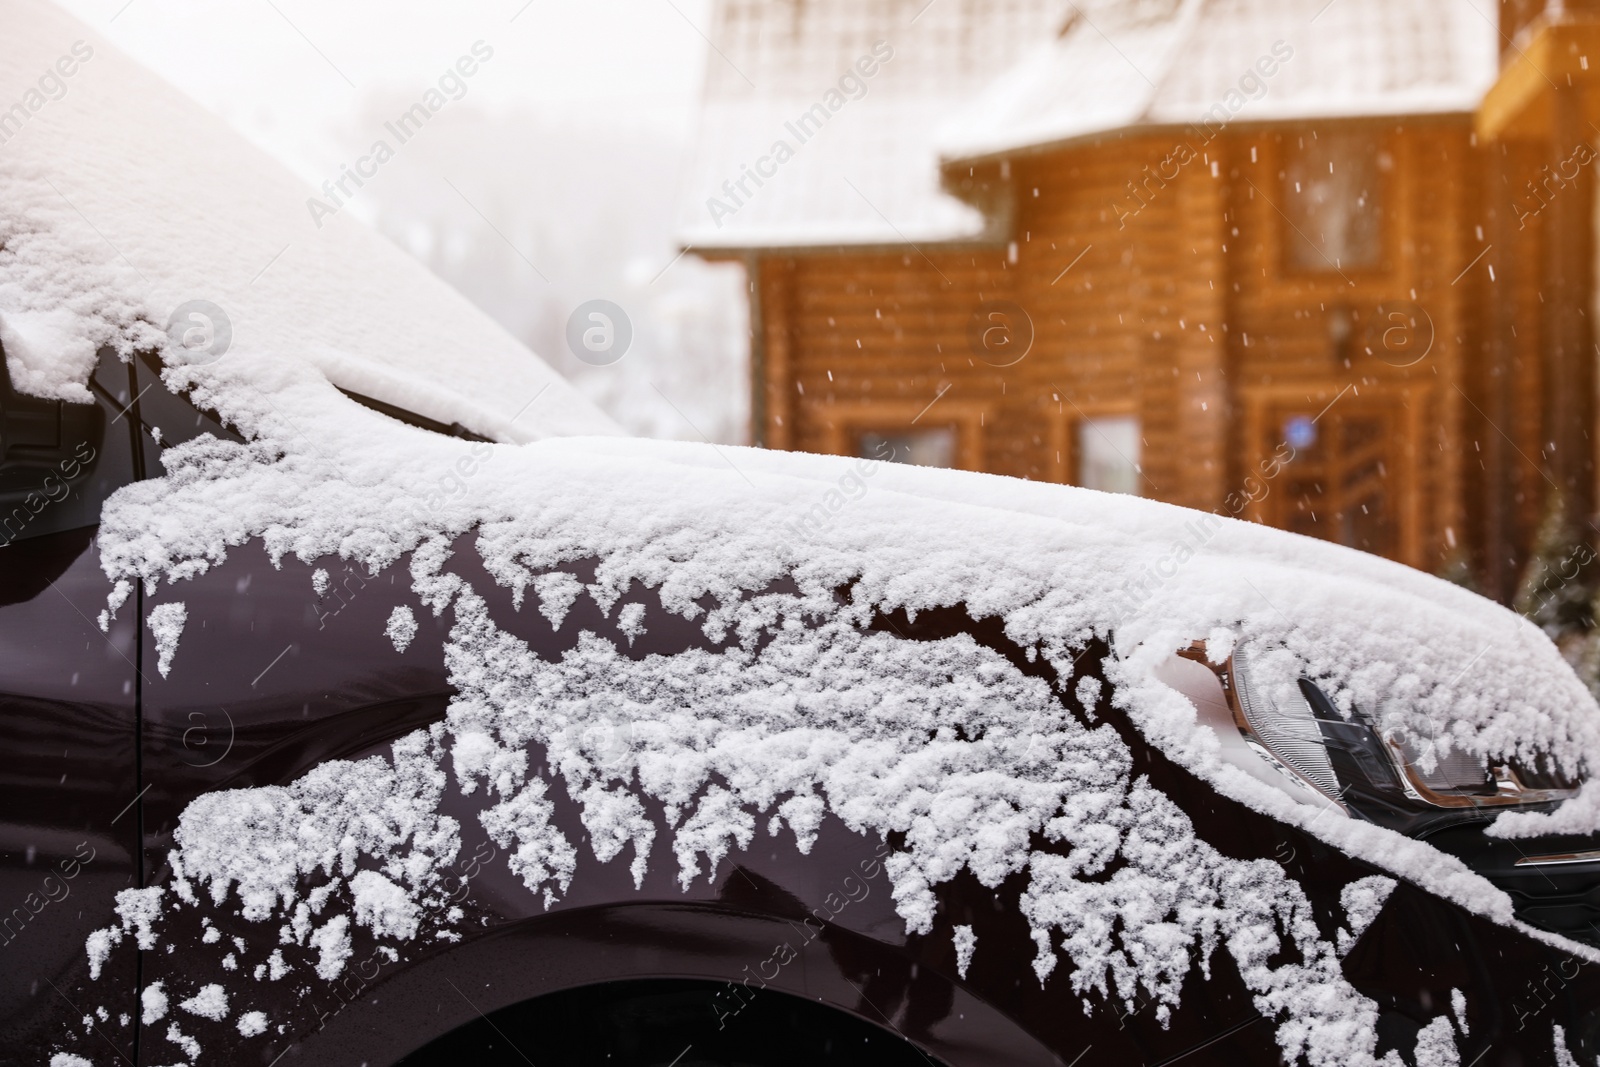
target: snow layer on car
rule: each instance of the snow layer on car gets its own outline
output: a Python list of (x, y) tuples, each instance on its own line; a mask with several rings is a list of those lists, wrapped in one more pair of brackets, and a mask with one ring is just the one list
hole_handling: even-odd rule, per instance
[[(340, 976), (359, 928), (402, 948), (413, 921), (419, 940), (453, 935), (442, 876), (459, 849), (459, 827), (438, 812), (445, 789), (483, 790), (491, 800), (482, 822), (531, 891), (553, 898), (566, 890), (579, 848), (553, 824), (550, 788), (565, 788), (579, 805), (594, 855), (608, 861), (629, 853), (638, 878), (656, 834), (670, 834), (683, 882), (703, 877), (775, 814), (805, 848), (824, 809), (864, 833), (904, 835), (905, 847), (885, 863), (909, 931), (932, 929), (934, 888), (965, 868), (989, 885), (1023, 872), (1041, 979), (1067, 960), (1071, 985), (1089, 999), (1150, 997), (1170, 1012), (1193, 959), (1230, 951), (1287, 1053), (1321, 1064), (1371, 1061), (1374, 1008), (1341, 978), (1335, 944), (1320, 940), (1304, 895), (1277, 863), (1229, 860), (1198, 839), (1182, 810), (1132, 774), (1128, 750), (1106, 727), (1075, 719), (1058, 694), (968, 638), (915, 644), (863, 629), (873, 612), (964, 605), (975, 617), (999, 616), (1011, 641), (1054, 664), (1073, 696), (1128, 715), (1152, 741), (1231, 795), (1391, 872), (1507, 923), (1509, 900), (1454, 859), (1374, 826), (1326, 818), (1219, 762), (1188, 701), (1152, 679), (1153, 664), (1196, 635), (1250, 645), (1283, 685), (1305, 671), (1348, 706), (1403, 702), (1419, 723), (1445, 722), (1450, 743), (1489, 753), (1552, 753), (1573, 771), (1594, 762), (1595, 707), (1543, 634), (1493, 605), (1393, 564), (1225, 519), (1090, 492), (812, 457), (595, 440), (497, 446), (456, 495), (431, 508), (420, 500), (469, 446), (396, 424), (349, 402), (292, 353), (167, 372), (248, 435), (248, 444), (200, 439), (165, 452), (166, 477), (125, 488), (108, 504), (99, 540), (109, 580), (178, 584), (235, 551), (346, 557), (376, 571), (409, 560), (411, 586), (425, 608), (453, 618), (444, 656), (457, 691), (446, 722), (397, 742), (392, 758), (325, 764), (292, 785), (207, 794), (183, 813), (161, 909), (232, 908), (267, 926), (262, 950), (281, 941), (314, 949), (318, 979)], [(477, 528), (464, 547), (554, 627), (581, 595), (610, 612), (636, 582), (729, 648), (634, 660), (593, 634), (554, 664), (493, 625), (479, 593), (445, 568), (454, 538)], [(1114, 636), (1121, 653), (1104, 688), (1074, 670), (1074, 656), (1095, 636)], [(624, 700), (630, 712), (629, 745), (594, 752), (593, 740)], [(241, 1010), (250, 1008), (249, 966), (217, 975)], [(1295, 965), (1268, 965), (1285, 937), (1299, 949)], [(128, 903), (130, 930), (150, 912), (149, 895)], [(598, 558), (588, 584), (559, 567)], [(665, 826), (646, 816), (644, 797), (667, 806)], [(1040, 833), (1066, 852), (1032, 850)], [(1095, 879), (1116, 858), (1125, 862), (1108, 882)]]
[[(552, 899), (567, 890), (579, 846), (554, 825), (549, 790), (563, 787), (579, 803), (593, 853), (604, 862), (628, 855), (639, 878), (656, 834), (670, 834), (683, 883), (704, 877), (776, 815), (806, 848), (824, 809), (868, 834), (904, 834), (905, 847), (885, 863), (909, 931), (933, 929), (933, 888), (966, 868), (988, 886), (1025, 871), (1023, 912), (1035, 931), (1041, 980), (1067, 960), (1071, 985), (1088, 998), (1154, 998), (1163, 1014), (1175, 1006), (1192, 952), (1230, 951), (1288, 1052), (1318, 1064), (1370, 1061), (1375, 1008), (1341, 978), (1335, 944), (1320, 940), (1304, 895), (1277, 863), (1231, 861), (1197, 838), (1183, 811), (1132, 773), (1129, 752), (1106, 725), (1077, 720), (1058, 694), (968, 638), (912, 643), (863, 628), (873, 612), (958, 605), (1004, 619), (1009, 638), (1053, 662), (1076, 698), (1128, 714), (1154, 742), (1237, 798), (1305, 828), (1385, 870), (1509, 923), (1507, 898), (1449, 856), (1374, 826), (1326, 818), (1219, 763), (1188, 702), (1150, 677), (1154, 661), (1198, 633), (1249, 644), (1325, 682), (1341, 699), (1370, 706), (1402, 695), (1424, 717), (1444, 718), (1456, 743), (1486, 751), (1552, 751), (1575, 769), (1593, 759), (1593, 706), (1542, 634), (1506, 613), (1426, 577), (1344, 550), (1141, 501), (809, 457), (587, 441), (497, 449), (457, 499), (434, 511), (416, 507), (415, 486), (451, 465), (465, 445), (377, 422), (283, 360), (274, 366), (172, 374), (251, 432), (250, 445), (200, 441), (167, 452), (168, 477), (124, 490), (108, 508), (100, 539), (110, 578), (176, 583), (258, 539), (272, 556), (343, 554), (377, 570), (410, 559), (411, 586), (426, 608), (453, 618), (444, 654), (457, 693), (445, 723), (397, 742), (392, 758), (326, 764), (289, 786), (209, 794), (190, 805), (177, 830), (170, 906), (238, 908), (285, 940), (318, 948), (317, 976), (337, 976), (349, 958), (353, 927), (393, 941), (413, 920), (422, 939), (451, 932), (442, 876), (459, 848), (458, 826), (437, 813), (446, 788), (486, 793), (482, 822), (530, 890)], [(636, 582), (730, 647), (636, 660), (592, 633), (554, 664), (495, 626), (479, 593), (446, 568), (453, 537), (474, 527), (483, 564), (557, 627), (577, 595), (613, 612)], [(1093, 635), (1114, 635), (1123, 652), (1104, 688), (1074, 671), (1073, 658)], [(266, 389), (296, 410), (325, 410), (313, 449), (251, 398)], [(853, 473), (863, 489), (819, 531), (795, 523)], [(556, 567), (592, 556), (601, 561), (587, 584)], [(627, 744), (596, 747), (625, 707)], [(1370, 900), (1356, 893), (1347, 928), (1370, 922)], [(1296, 945), (1299, 964), (1268, 965), (1284, 938)], [(644, 797), (666, 805), (664, 826), (647, 817)], [(1037, 833), (1065, 847), (1065, 854), (1032, 850)], [(797, 592), (765, 592), (789, 576)]]
[[(133, 582), (180, 584), (234, 552), (343, 557), (375, 571), (408, 561), (412, 589), (425, 608), (452, 620), (442, 655), (457, 691), (444, 722), (399, 740), (388, 758), (326, 763), (289, 785), (206, 794), (182, 814), (166, 883), (122, 894), (119, 923), (90, 939), (95, 968), (127, 941), (153, 948), (178, 909), (237, 910), (264, 929), (249, 965), (215, 976), (228, 1006), (250, 1017), (252, 982), (295, 974), (280, 945), (314, 949), (317, 978), (336, 979), (351, 961), (353, 929), (393, 946), (458, 934), (442, 877), (460, 849), (459, 826), (439, 811), (446, 790), (484, 791), (483, 825), (528, 888), (552, 900), (568, 888), (578, 849), (552, 821), (551, 788), (568, 791), (602, 862), (629, 854), (637, 880), (657, 834), (670, 834), (681, 882), (692, 885), (776, 819), (807, 850), (826, 810), (857, 831), (905, 841), (884, 863), (908, 931), (934, 928), (934, 888), (966, 869), (988, 886), (1022, 873), (1040, 981), (1068, 963), (1067, 981), (1091, 1003), (1149, 995), (1168, 1013), (1194, 960), (1229, 951), (1288, 1055), (1319, 1065), (1373, 1062), (1375, 1007), (1342, 979), (1335, 945), (1320, 937), (1304, 893), (1278, 863), (1229, 859), (1198, 838), (1186, 814), (1140, 776), (1106, 716), (1124, 714), (1156, 745), (1230, 795), (1378, 867), (1505, 923), (1513, 920), (1507, 897), (1436, 849), (1370, 825), (1328, 818), (1222, 763), (1187, 700), (1154, 679), (1155, 663), (1202, 634), (1217, 649), (1250, 646), (1267, 690), (1312, 675), (1346, 708), (1392, 706), (1448, 749), (1531, 758), (1546, 752), (1572, 773), (1596, 766), (1597, 708), (1542, 633), (1489, 603), (1393, 563), (1226, 519), (1082, 490), (825, 458), (599, 439), (494, 446), (449, 496), (431, 495), (469, 446), (394, 422), (343, 397), (327, 379), (358, 365), (377, 375), (359, 388), (443, 419), (468, 410), (377, 387), (392, 342), (400, 375), (423, 375), (412, 327), (429, 316), (373, 297), (374, 278), (346, 265), (348, 279), (301, 269), (273, 279), (223, 360), (192, 366), (170, 350), (166, 379), (243, 432), (245, 444), (201, 438), (164, 452), (165, 477), (124, 488), (108, 503), (99, 537), (112, 611)], [(122, 96), (149, 96), (158, 115), (179, 107), (167, 91), (99, 47), (72, 92), (29, 120), (24, 149), (0, 162), (0, 313), (13, 377), (35, 392), (79, 398), (96, 345), (161, 345), (162, 301), (240, 277), (236, 256), (154, 237), (193, 222), (166, 183), (193, 190), (188, 160), (129, 163), (101, 184), (79, 179), (130, 148), (137, 117)], [(635, 583), (727, 647), (635, 660), (592, 633), (558, 662), (544, 661), (490, 618), (481, 592), (445, 568), (452, 550), (476, 551), (491, 575), (558, 628), (580, 595), (610, 614)], [(912, 643), (865, 628), (876, 613), (955, 607), (1002, 620), (1008, 640), (1056, 668), (1060, 693), (967, 637)], [(430, 374), (491, 380), (500, 390), (466, 423), (513, 440), (510, 382), (543, 388), (502, 360), (480, 332), (426, 334)], [(0, 17), (12, 70), (47, 65), (82, 32), (26, 0)], [(129, 220), (120, 253), (60, 204), (77, 190), (85, 210)], [(255, 231), (232, 232), (226, 197), (201, 189), (225, 231), (194, 242), (276, 250)], [(184, 285), (167, 293), (147, 289), (122, 255), (164, 263)], [(1096, 637), (1116, 641), (1103, 687), (1074, 661)], [(1593, 786), (1555, 818), (1593, 828), (1600, 806)], [(582, 403), (560, 394), (538, 421), (551, 433)], [(376, 307), (380, 343), (338, 317)], [(391, 263), (379, 273), (409, 299), (422, 283)], [(627, 743), (595, 746), (614, 719), (628, 712)], [(1369, 921), (1370, 894), (1355, 893), (1347, 928)], [(182, 670), (175, 613), (167, 613), (171, 669)], [(193, 1059), (200, 1044), (173, 1024), (169, 1043)], [(216, 1003), (197, 988), (168, 991), (177, 1003)], [(587, 584), (561, 567), (598, 559)], [(382, 258), (349, 236), (356, 263)], [(1286, 938), (1298, 963), (1270, 965)], [(79, 161), (67, 165), (60, 138), (72, 133)], [(665, 826), (647, 816), (645, 798), (666, 807)], [(631, 636), (650, 622), (635, 611), (622, 621)], [(1523, 833), (1553, 817), (1520, 816)]]

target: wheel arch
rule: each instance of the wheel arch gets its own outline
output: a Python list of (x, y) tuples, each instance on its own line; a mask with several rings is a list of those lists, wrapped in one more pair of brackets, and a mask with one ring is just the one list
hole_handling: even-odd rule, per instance
[[(811, 1000), (895, 1032), (952, 1067), (979, 1063), (1008, 1067), (1058, 1067), (1062, 1061), (1012, 1019), (943, 974), (916, 965), (901, 949), (832, 925), (808, 941), (797, 924), (778, 918), (705, 903), (656, 902), (578, 908), (519, 922), (412, 963), (320, 1011), (319, 1025), (289, 1048), (276, 1051), (278, 1067), (299, 1063), (394, 1063), (450, 1031), (503, 1008), (548, 995), (599, 984), (647, 979), (691, 979), (728, 982), (728, 1010), (735, 1011), (746, 995), (739, 987), (770, 989)], [(867, 997), (863, 977), (884, 972), (909, 975), (913, 983), (895, 1003), (879, 1005)], [(918, 1000), (937, 1002), (936, 1019), (917, 1011)]]

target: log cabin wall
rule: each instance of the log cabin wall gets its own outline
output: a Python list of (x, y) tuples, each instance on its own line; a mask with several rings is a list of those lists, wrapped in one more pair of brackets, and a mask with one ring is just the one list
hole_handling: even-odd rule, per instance
[(1004, 249), (767, 256), (762, 263), (768, 407), (765, 440), (768, 445), (812, 452), (855, 453), (861, 432), (951, 426), (959, 431), (955, 466), (976, 470), (995, 469), (994, 457), (1005, 454), (1005, 432), (994, 427), (1003, 399), (990, 368), (969, 358), (966, 336), (972, 302), (1009, 296), (1013, 279)]
[[(1169, 348), (1170, 334), (1147, 339), (1141, 325), (1151, 286), (1158, 286), (1175, 324), (1169, 248), (1154, 220), (1177, 218), (1176, 203), (1152, 205), (1144, 225), (1121, 225), (1113, 201), (1160, 141), (1137, 139), (1016, 169), (1012, 177), (1018, 208), (1014, 241), (993, 248), (765, 256), (761, 264), (768, 412), (761, 437), (772, 446), (824, 452), (852, 451), (862, 428), (952, 427), (958, 435), (957, 466), (1041, 480), (1067, 481), (1072, 462), (1068, 423), (1080, 414), (1139, 414), (1148, 347)], [(1001, 347), (986, 347), (975, 325), (1032, 339), (1019, 361)], [(1022, 314), (1000, 312), (1002, 321), (983, 317), (990, 305), (1011, 305)]]
[[(1544, 164), (1544, 146), (1532, 141), (1500, 141), (1484, 151), (1479, 214), (1495, 248), (1484, 260), (1485, 274), (1474, 274), (1472, 323), (1482, 340), (1476, 362), (1469, 366), (1462, 450), (1466, 458), (1464, 491), (1470, 527), (1478, 531), (1476, 555), (1487, 591), (1509, 600), (1542, 518), (1550, 486), (1544, 441), (1548, 379), (1543, 353), (1542, 274), (1544, 221), (1537, 215), (1527, 215), (1525, 205), (1536, 203), (1528, 188)], [(1496, 272), (1492, 281), (1486, 276), (1488, 267)]]
[[(951, 465), (1040, 480), (1078, 482), (1085, 425), (1136, 417), (1140, 495), (1298, 529), (1435, 570), (1452, 552), (1473, 552), (1481, 567), (1490, 466), (1483, 447), (1502, 431), (1506, 522), (1521, 547), (1531, 538), (1543, 477), (1536, 464), (1540, 428), (1538, 273), (1508, 267), (1537, 261), (1537, 221), (1476, 262), (1496, 236), (1485, 161), (1464, 118), (1330, 122), (1230, 131), (1202, 145), (1189, 164), (1162, 167), (1182, 133), (1142, 133), (1026, 157), (1003, 167), (1014, 207), (1010, 242), (1004, 245), (763, 255), (759, 260), (766, 444), (805, 451), (855, 453), (877, 434), (940, 429), (954, 441)], [(1368, 144), (1380, 222), (1371, 263), (1340, 267), (1298, 249), (1291, 158), (1320, 137)], [(1503, 179), (1520, 185), (1537, 160), (1512, 150)], [(1487, 354), (1495, 328), (1508, 340), (1503, 373), (1497, 376)], [(1491, 301), (1509, 295), (1503, 321), (1490, 313)], [(1293, 435), (1296, 461), (1275, 463)], [(989, 347), (982, 332), (993, 325), (1002, 345)]]
[[(1317, 441), (1302, 451), (1308, 459), (1326, 447), (1328, 455), (1309, 485), (1296, 480), (1296, 463), (1272, 482), (1248, 516), (1347, 543), (1432, 570), (1472, 538), (1465, 519), (1462, 468), (1463, 376), (1482, 339), (1466, 322), (1481, 263), (1467, 269), (1485, 243), (1476, 237), (1472, 183), (1464, 179), (1476, 163), (1468, 124), (1415, 121), (1323, 123), (1227, 137), (1225, 170), (1232, 176), (1230, 270), (1234, 304), (1227, 338), (1234, 369), (1232, 454), (1235, 478), (1243, 479), (1297, 430), (1290, 420), (1314, 418)], [(1295, 219), (1292, 157), (1317, 138), (1371, 146), (1378, 246), (1368, 262), (1313, 262)], [(1343, 480), (1343, 497), (1330, 483)]]

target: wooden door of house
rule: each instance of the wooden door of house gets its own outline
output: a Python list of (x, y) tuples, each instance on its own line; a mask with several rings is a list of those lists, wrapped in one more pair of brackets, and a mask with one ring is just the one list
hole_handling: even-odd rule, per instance
[(1249, 404), (1248, 432), (1253, 446), (1248, 476), (1251, 517), (1266, 524), (1416, 565), (1418, 507), (1415, 448), (1408, 404), (1360, 397), (1351, 392), (1306, 395), (1303, 389), (1297, 395), (1259, 396)]

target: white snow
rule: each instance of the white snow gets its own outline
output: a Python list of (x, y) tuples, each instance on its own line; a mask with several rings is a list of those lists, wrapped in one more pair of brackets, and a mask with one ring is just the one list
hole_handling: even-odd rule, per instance
[(559, 629), (572, 605), (583, 591), (583, 585), (571, 575), (563, 571), (553, 571), (533, 578), (531, 582), (538, 600), (540, 613), (546, 617), (554, 629)]
[(1460, 1056), (1449, 1016), (1440, 1015), (1434, 1018), (1419, 1032), (1415, 1048), (1416, 1067), (1460, 1067)]
[(1490, 836), (1513, 839), (1554, 834), (1580, 834), (1592, 832), (1600, 823), (1600, 782), (1591, 780), (1577, 797), (1568, 801), (1552, 812), (1509, 812), (1499, 817), (1485, 832)]
[(1338, 932), (1339, 955), (1345, 956), (1377, 917), (1383, 906), (1398, 884), (1394, 879), (1377, 875), (1361, 878), (1345, 886), (1341, 891), (1341, 902), (1347, 917), (1347, 925)]
[[(941, 120), (1061, 24), (1060, 0), (1019, 0), (981, 10), (962, 4), (931, 3), (920, 13), (895, 0), (813, 0), (793, 8), (731, 0), (720, 4), (710, 34), (731, 65), (708, 64), (696, 146), (684, 178), (678, 233), (682, 243), (701, 249), (921, 242), (981, 237), (987, 229), (982, 214), (941, 188), (935, 137)], [(750, 72), (748, 82), (734, 68)]]
[(1556, 1023), (1553, 1027), (1553, 1050), (1557, 1067), (1580, 1067), (1566, 1044), (1564, 1027)]
[(92, 1061), (71, 1053), (57, 1052), (51, 1056), (49, 1067), (93, 1067)]
[(221, 1021), (227, 1018), (229, 1013), (227, 996), (221, 984), (206, 984), (194, 995), (179, 1005), (184, 1011), (214, 1021)]
[(106, 961), (114, 945), (122, 940), (123, 932), (118, 928), (113, 927), (95, 931), (89, 935), (86, 945), (91, 980), (97, 980)]
[(181, 602), (171, 602), (161, 604), (152, 609), (147, 619), (148, 627), (156, 646), (158, 654), (158, 672), (164, 678), (168, 676), (187, 617), (187, 607)]
[(152, 1025), (166, 1016), (169, 1006), (169, 1002), (161, 981), (156, 981), (144, 987), (141, 993), (141, 1020), (144, 1025)]
[(201, 1054), (203, 1048), (196, 1039), (183, 1033), (175, 1021), (169, 1025), (165, 1035), (167, 1040), (179, 1046), (191, 1062), (197, 1060)]
[(393, 937), (404, 941), (415, 937), (418, 924), (417, 908), (403, 888), (374, 871), (364, 870), (357, 873), (349, 882), (355, 906), (356, 924), (369, 928), (376, 937)]
[(121, 921), (123, 932), (134, 931), (139, 949), (148, 951), (155, 948), (157, 943), (154, 925), (161, 915), (161, 900), (164, 890), (162, 886), (152, 886), (141, 889), (124, 889), (117, 893), (115, 910)]
[(310, 945), (318, 950), (319, 956), (315, 968), (317, 975), (326, 981), (331, 981), (341, 973), (352, 952), (349, 931), (349, 918), (344, 915), (337, 915), (311, 933), (308, 940)]
[(243, 1037), (253, 1037), (265, 1032), (267, 1025), (267, 1017), (262, 1011), (251, 1011), (241, 1014), (237, 1022), (237, 1030)]
[(645, 632), (644, 618), (645, 612), (645, 605), (637, 603), (623, 605), (618, 614), (618, 629), (627, 639), (630, 647), (636, 638)]
[(953, 927), (953, 938), (957, 959), (957, 968), (959, 976), (964, 979), (967, 975), (976, 945), (976, 935), (972, 926), (968, 925), (958, 924)]
[(390, 639), (397, 652), (405, 652), (414, 638), (417, 631), (417, 624), (411, 608), (406, 605), (399, 605), (393, 609), (387, 621), (385, 633)]
[(97, 619), (98, 625), (102, 632), (108, 632), (110, 623), (115, 618), (118, 611), (131, 593), (133, 588), (132, 583), (126, 580), (119, 580), (114, 586), (107, 599), (107, 607), (101, 611)]

